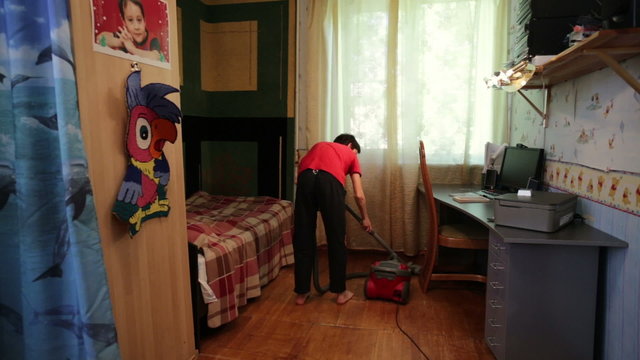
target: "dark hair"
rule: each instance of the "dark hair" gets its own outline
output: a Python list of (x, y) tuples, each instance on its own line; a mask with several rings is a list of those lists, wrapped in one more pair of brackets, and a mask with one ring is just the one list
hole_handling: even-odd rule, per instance
[(350, 134), (349, 134), (344, 133), (339, 135), (335, 138), (333, 142), (338, 143), (345, 145), (351, 144), (352, 148), (357, 150), (357, 154), (358, 153), (362, 152), (360, 146), (354, 136)]
[(131, 3), (138, 6), (140, 9), (143, 17), (145, 17), (144, 8), (142, 4), (141, 0), (119, 0), (119, 10), (122, 18), (124, 18), (124, 8), (127, 3)]

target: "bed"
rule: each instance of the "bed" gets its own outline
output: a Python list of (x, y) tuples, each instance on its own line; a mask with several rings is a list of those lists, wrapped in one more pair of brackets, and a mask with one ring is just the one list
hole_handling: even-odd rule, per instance
[[(268, 196), (226, 196), (214, 195), (199, 190), (187, 199), (187, 230), (190, 247), (197, 250), (204, 258), (204, 267), (206, 274), (206, 281), (218, 300), (206, 304), (206, 323), (208, 327), (216, 327), (232, 321), (238, 317), (238, 309), (250, 299), (260, 296), (261, 288), (277, 277), (282, 266), (293, 264), (292, 232), (293, 226), (293, 206), (291, 202)], [(203, 304), (194, 304), (199, 307)]]

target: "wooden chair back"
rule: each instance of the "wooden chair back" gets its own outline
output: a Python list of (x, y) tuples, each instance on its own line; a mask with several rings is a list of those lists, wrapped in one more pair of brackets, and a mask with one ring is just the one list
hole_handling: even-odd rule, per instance
[(459, 273), (434, 273), (434, 269), (438, 261), (438, 252), (439, 246), (462, 249), (486, 250), (488, 246), (488, 230), (478, 223), (474, 221), (465, 222), (457, 224), (447, 224), (442, 227), (439, 223), (439, 218), (427, 164), (424, 143), (420, 140), (419, 154), (421, 175), (424, 188), (424, 195), (427, 206), (427, 223), (429, 227), (424, 260), (419, 280), (420, 288), (426, 293), (431, 280), (446, 281), (473, 281), (486, 283), (486, 275), (467, 271)]
[(434, 268), (437, 256), (438, 238), (439, 231), (438, 226), (438, 216), (429, 173), (426, 161), (426, 156), (424, 143), (420, 139), (419, 146), (420, 169), (424, 192), (424, 196), (427, 207), (427, 216), (428, 232), (426, 241), (425, 258), (422, 268), (422, 273), (420, 279), (421, 288), (425, 288), (430, 278)]

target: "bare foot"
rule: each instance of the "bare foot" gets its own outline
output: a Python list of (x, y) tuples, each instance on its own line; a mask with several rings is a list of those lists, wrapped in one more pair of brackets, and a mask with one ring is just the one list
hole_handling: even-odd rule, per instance
[(304, 305), (307, 299), (309, 298), (310, 294), (311, 293), (307, 293), (303, 294), (297, 294), (296, 299), (296, 304), (299, 305)]
[(337, 297), (336, 302), (338, 305), (342, 305), (348, 302), (354, 295), (351, 291), (347, 290), (343, 291), (345, 292), (340, 293)]

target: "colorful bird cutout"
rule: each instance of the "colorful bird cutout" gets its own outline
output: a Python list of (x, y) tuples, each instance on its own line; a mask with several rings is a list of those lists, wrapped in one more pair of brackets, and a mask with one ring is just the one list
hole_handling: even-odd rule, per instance
[(149, 219), (157, 217), (168, 216), (170, 208), (166, 188), (169, 182), (170, 172), (169, 164), (163, 152), (166, 141), (174, 143), (177, 137), (177, 131), (176, 124), (179, 124), (182, 116), (180, 109), (172, 102), (164, 97), (168, 94), (180, 91), (166, 84), (154, 83), (141, 86), (141, 71), (135, 70), (127, 77), (126, 94), (128, 110), (128, 121), (126, 139), (126, 150), (129, 156), (129, 163), (112, 211), (116, 217), (129, 223), (129, 235), (133, 237), (140, 229), (143, 222)]

